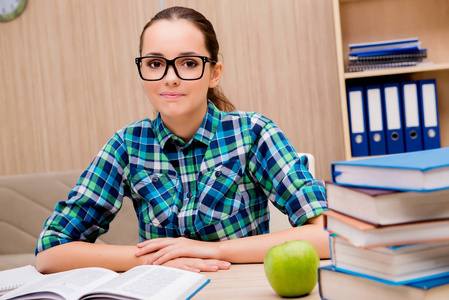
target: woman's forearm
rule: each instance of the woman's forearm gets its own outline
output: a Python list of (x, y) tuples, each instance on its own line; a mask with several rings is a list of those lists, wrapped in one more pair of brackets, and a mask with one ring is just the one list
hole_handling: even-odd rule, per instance
[(217, 242), (208, 242), (192, 240), (184, 237), (174, 238), (160, 238), (143, 242), (138, 244), (140, 250), (135, 255), (139, 257), (149, 253), (153, 254), (147, 261), (148, 264), (161, 264), (179, 257), (184, 257), (208, 259), (216, 259), (236, 263), (260, 263), (264, 261), (265, 255), (270, 248), (288, 241), (297, 240), (306, 240), (313, 244), (321, 258), (330, 258), (329, 245), (329, 238), (328, 234), (324, 229), (323, 215), (308, 220), (308, 224), (278, 232)]
[(95, 244), (84, 242), (75, 241), (69, 243), (58, 245), (38, 253), (36, 257), (36, 267), (39, 272), (44, 273), (51, 273), (84, 267), (101, 267), (110, 269), (116, 271), (125, 271), (135, 266), (143, 264), (148, 257), (136, 257), (135, 252), (139, 249), (135, 246), (110, 245), (100, 244)]
[(270, 248), (288, 241), (295, 240), (306, 240), (313, 244), (318, 252), (320, 258), (329, 258), (330, 254), (329, 249), (328, 234), (321, 226), (313, 224), (308, 224), (302, 226), (268, 234), (236, 239), (220, 242), (218, 251), (221, 259), (235, 263), (252, 263), (263, 262), (265, 255)]

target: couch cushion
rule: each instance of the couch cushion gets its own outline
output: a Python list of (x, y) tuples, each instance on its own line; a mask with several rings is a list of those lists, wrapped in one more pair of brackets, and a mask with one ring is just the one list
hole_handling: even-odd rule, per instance
[(0, 271), (5, 270), (16, 268), (28, 265), (32, 265), (35, 266), (35, 257), (33, 253), (27, 253), (25, 254), (10, 254), (0, 255)]
[[(9, 176), (0, 177), (0, 241), (0, 254), (25, 254), (34, 253), (36, 242), (45, 221), (52, 213), (57, 202), (66, 199), (70, 191), (75, 185), (82, 172), (81, 170)], [(130, 199), (124, 199), (124, 205), (110, 226), (109, 232), (98, 239), (97, 243), (120, 244), (136, 244), (138, 240), (138, 222)]]

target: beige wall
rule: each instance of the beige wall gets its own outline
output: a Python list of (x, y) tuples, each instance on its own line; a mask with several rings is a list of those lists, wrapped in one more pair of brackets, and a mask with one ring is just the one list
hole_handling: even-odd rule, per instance
[(225, 68), (222, 86), (226, 94), (240, 110), (257, 111), (274, 120), (291, 141), (297, 151), (314, 153), (317, 161), (317, 176), (326, 179), (330, 179), (330, 162), (344, 158), (344, 149), (340, 107), (331, 0), (164, 0), (32, 0), (19, 18), (11, 22), (0, 24), (0, 133), (1, 137), (0, 160), (0, 175), (20, 174), (85, 168), (102, 146), (116, 130), (127, 124), (153, 115), (153, 110), (143, 91), (133, 60), (138, 54), (138, 40), (142, 26), (158, 11), (161, 1), (165, 6), (184, 5), (199, 9), (214, 24), (220, 43)]

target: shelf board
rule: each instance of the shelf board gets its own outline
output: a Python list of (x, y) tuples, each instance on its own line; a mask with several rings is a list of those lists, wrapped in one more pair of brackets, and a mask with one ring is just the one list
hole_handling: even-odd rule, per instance
[(449, 70), (449, 63), (441, 63), (437, 64), (428, 65), (409, 67), (393, 68), (373, 70), (368, 71), (354, 72), (350, 72), (344, 73), (344, 78), (347, 79), (363, 78), (368, 77), (384, 76), (388, 75), (392, 75), (408, 73), (413, 73), (424, 72), (444, 70)]

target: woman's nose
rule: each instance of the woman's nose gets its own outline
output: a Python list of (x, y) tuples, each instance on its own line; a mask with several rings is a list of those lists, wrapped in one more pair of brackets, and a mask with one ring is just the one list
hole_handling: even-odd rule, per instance
[(169, 66), (166, 73), (164, 80), (165, 80), (166, 84), (179, 84), (180, 79), (177, 75), (175, 70), (173, 66)]

